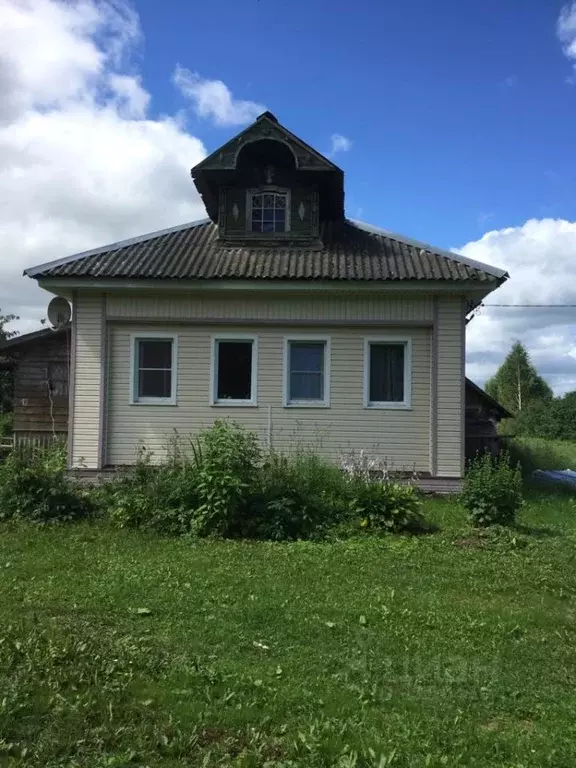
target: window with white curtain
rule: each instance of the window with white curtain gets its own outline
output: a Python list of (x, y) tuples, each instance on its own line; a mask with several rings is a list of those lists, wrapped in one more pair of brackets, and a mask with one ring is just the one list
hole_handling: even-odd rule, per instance
[(411, 406), (411, 341), (407, 339), (385, 338), (365, 339), (364, 372), (364, 398), (366, 407), (381, 408), (407, 408)]

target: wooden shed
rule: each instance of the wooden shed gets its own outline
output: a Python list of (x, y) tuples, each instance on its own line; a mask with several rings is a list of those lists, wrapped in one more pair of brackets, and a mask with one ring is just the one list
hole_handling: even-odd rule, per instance
[(473, 382), (466, 378), (465, 387), (465, 401), (466, 405), (465, 418), (465, 455), (467, 460), (474, 457), (478, 453), (489, 452), (495, 455), (500, 451), (501, 445), (496, 425), (504, 418), (512, 418), (512, 414)]
[(40, 443), (46, 442), (55, 436), (66, 438), (68, 431), (69, 395), (70, 325), (54, 330), (50, 328), (15, 337), (3, 342), (0, 352), (3, 367), (10, 367), (13, 372), (14, 385), (13, 398), (13, 428), (15, 442), (32, 441)]

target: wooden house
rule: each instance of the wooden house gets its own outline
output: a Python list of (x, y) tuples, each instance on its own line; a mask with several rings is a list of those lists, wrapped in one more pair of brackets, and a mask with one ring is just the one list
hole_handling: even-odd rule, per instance
[(66, 438), (68, 433), (69, 401), (70, 325), (56, 330), (47, 328), (4, 341), (0, 350), (0, 365), (12, 370), (14, 379), (13, 402), (13, 432), (15, 442), (31, 440), (38, 443), (44, 443), (56, 436)]
[[(9, 366), (13, 369), (15, 382), (14, 401), (14, 432), (16, 441), (31, 440), (43, 442), (55, 435), (66, 438), (68, 431), (69, 401), (68, 391), (70, 344), (70, 327), (57, 330), (46, 329), (14, 338), (4, 343), (0, 356), (0, 365)], [(494, 454), (501, 448), (496, 424), (503, 419), (512, 417), (510, 413), (473, 382), (466, 378), (465, 387), (465, 429), (466, 459), (472, 458), (477, 452), (489, 451)]]

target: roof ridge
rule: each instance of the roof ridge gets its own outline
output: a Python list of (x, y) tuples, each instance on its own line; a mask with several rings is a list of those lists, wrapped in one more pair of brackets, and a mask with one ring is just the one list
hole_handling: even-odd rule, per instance
[(507, 271), (461, 255), (452, 251), (437, 247), (425, 242), (377, 227), (358, 220), (351, 219), (347, 219), (348, 223), (371, 234), (381, 235), (405, 244), (420, 248), (463, 264), (467, 266), (481, 270), (498, 278), (506, 278), (510, 276)]
[(206, 218), (155, 231), (142, 235), (115, 242), (101, 247), (91, 249), (48, 262), (24, 270), (23, 276), (34, 277), (35, 273), (65, 265), (79, 259), (104, 253), (109, 253), (131, 245), (134, 245), (166, 235), (189, 229), (209, 223), (212, 220)]

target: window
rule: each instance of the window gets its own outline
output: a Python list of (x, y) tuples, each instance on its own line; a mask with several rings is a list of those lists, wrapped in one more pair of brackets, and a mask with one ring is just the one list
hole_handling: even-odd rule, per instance
[(68, 397), (69, 392), (68, 375), (68, 363), (59, 363), (49, 362), (47, 369), (48, 389), (52, 397)]
[(364, 382), (365, 407), (386, 408), (409, 408), (411, 404), (411, 341), (407, 339), (385, 338), (365, 339)]
[(256, 405), (257, 356), (257, 342), (255, 338), (243, 336), (213, 338), (212, 366), (211, 405)]
[(250, 231), (262, 233), (281, 233), (289, 230), (289, 191), (250, 191), (249, 196), (249, 203), (250, 217), (249, 221)]
[(160, 334), (150, 334), (145, 336), (132, 338), (132, 383), (131, 402), (135, 404), (176, 404), (176, 381), (177, 337)]
[(289, 406), (293, 405), (304, 406), (329, 406), (329, 380), (330, 348), (329, 339), (314, 337), (285, 338), (285, 382), (284, 405)]

